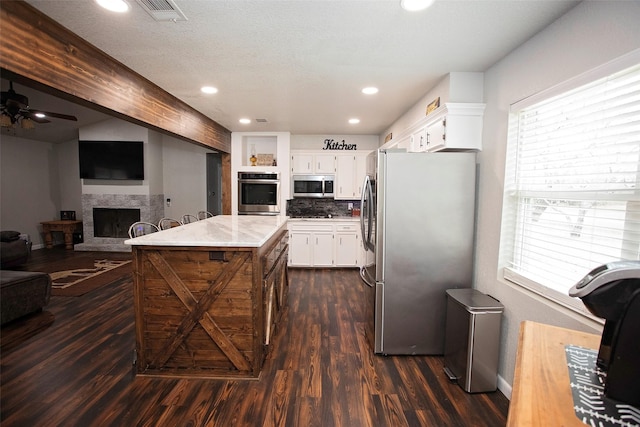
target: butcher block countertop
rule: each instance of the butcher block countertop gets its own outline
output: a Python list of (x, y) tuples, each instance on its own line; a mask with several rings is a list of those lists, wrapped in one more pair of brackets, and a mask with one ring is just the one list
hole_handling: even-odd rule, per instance
[(508, 417), (507, 425), (512, 427), (541, 426), (586, 426), (575, 414), (565, 353), (565, 345), (574, 345), (598, 350), (601, 336), (593, 334), (538, 323), (525, 320), (521, 325), (513, 388)]
[(206, 247), (260, 247), (265, 243), (277, 232), (286, 226), (288, 218), (284, 216), (236, 215), (221, 215), (154, 233), (127, 240), (123, 243), (130, 245), (161, 246)]

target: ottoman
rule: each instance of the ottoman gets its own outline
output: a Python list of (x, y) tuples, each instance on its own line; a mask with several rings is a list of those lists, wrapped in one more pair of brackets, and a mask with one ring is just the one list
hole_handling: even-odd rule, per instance
[(51, 291), (51, 279), (48, 273), (20, 271), (0, 270), (0, 324), (3, 325), (8, 322), (23, 316), (40, 310), (47, 305), (50, 299)]

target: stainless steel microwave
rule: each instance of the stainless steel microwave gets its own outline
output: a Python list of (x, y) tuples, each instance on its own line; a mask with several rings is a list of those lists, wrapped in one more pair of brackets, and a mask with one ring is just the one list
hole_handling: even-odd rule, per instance
[(307, 197), (312, 198), (334, 198), (334, 175), (292, 175), (292, 190), (294, 198), (303, 198)]

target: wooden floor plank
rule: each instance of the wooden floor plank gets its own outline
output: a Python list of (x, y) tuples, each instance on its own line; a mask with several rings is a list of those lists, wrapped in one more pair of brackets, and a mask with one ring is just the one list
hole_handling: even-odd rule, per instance
[[(78, 297), (53, 297), (44, 311), (3, 326), (0, 338), (0, 423), (5, 427), (32, 425), (131, 426), (186, 425), (193, 426), (317, 426), (321, 427), (440, 426), (498, 426), (506, 424), (508, 401), (501, 393), (467, 394), (458, 385), (450, 383), (443, 371), (443, 358), (436, 356), (375, 356), (364, 336), (364, 291), (356, 269), (291, 269), (289, 299), (259, 380), (230, 380), (162, 379), (134, 375), (133, 355), (135, 346), (132, 279), (130, 273), (101, 288)], [(51, 250), (37, 250), (23, 269), (31, 271), (53, 271), (73, 268), (75, 261), (107, 258), (122, 259), (124, 254), (73, 252), (55, 248)]]

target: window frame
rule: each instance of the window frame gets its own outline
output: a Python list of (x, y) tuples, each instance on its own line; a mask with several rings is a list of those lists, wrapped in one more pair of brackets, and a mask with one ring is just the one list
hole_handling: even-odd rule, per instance
[(511, 268), (508, 263), (513, 259), (515, 240), (515, 233), (518, 217), (518, 205), (515, 201), (521, 199), (510, 194), (508, 188), (511, 180), (515, 173), (515, 156), (512, 150), (517, 150), (517, 140), (512, 133), (518, 129), (513, 122), (517, 123), (520, 111), (549, 99), (565, 93), (634, 66), (640, 64), (640, 48), (620, 57), (559, 84), (520, 100), (510, 105), (509, 111), (507, 145), (505, 164), (504, 189), (501, 230), (500, 255), (498, 269), (498, 277), (508, 282), (532, 292), (543, 298), (597, 322), (603, 323), (603, 320), (591, 314), (579, 298), (574, 298), (521, 273)]

